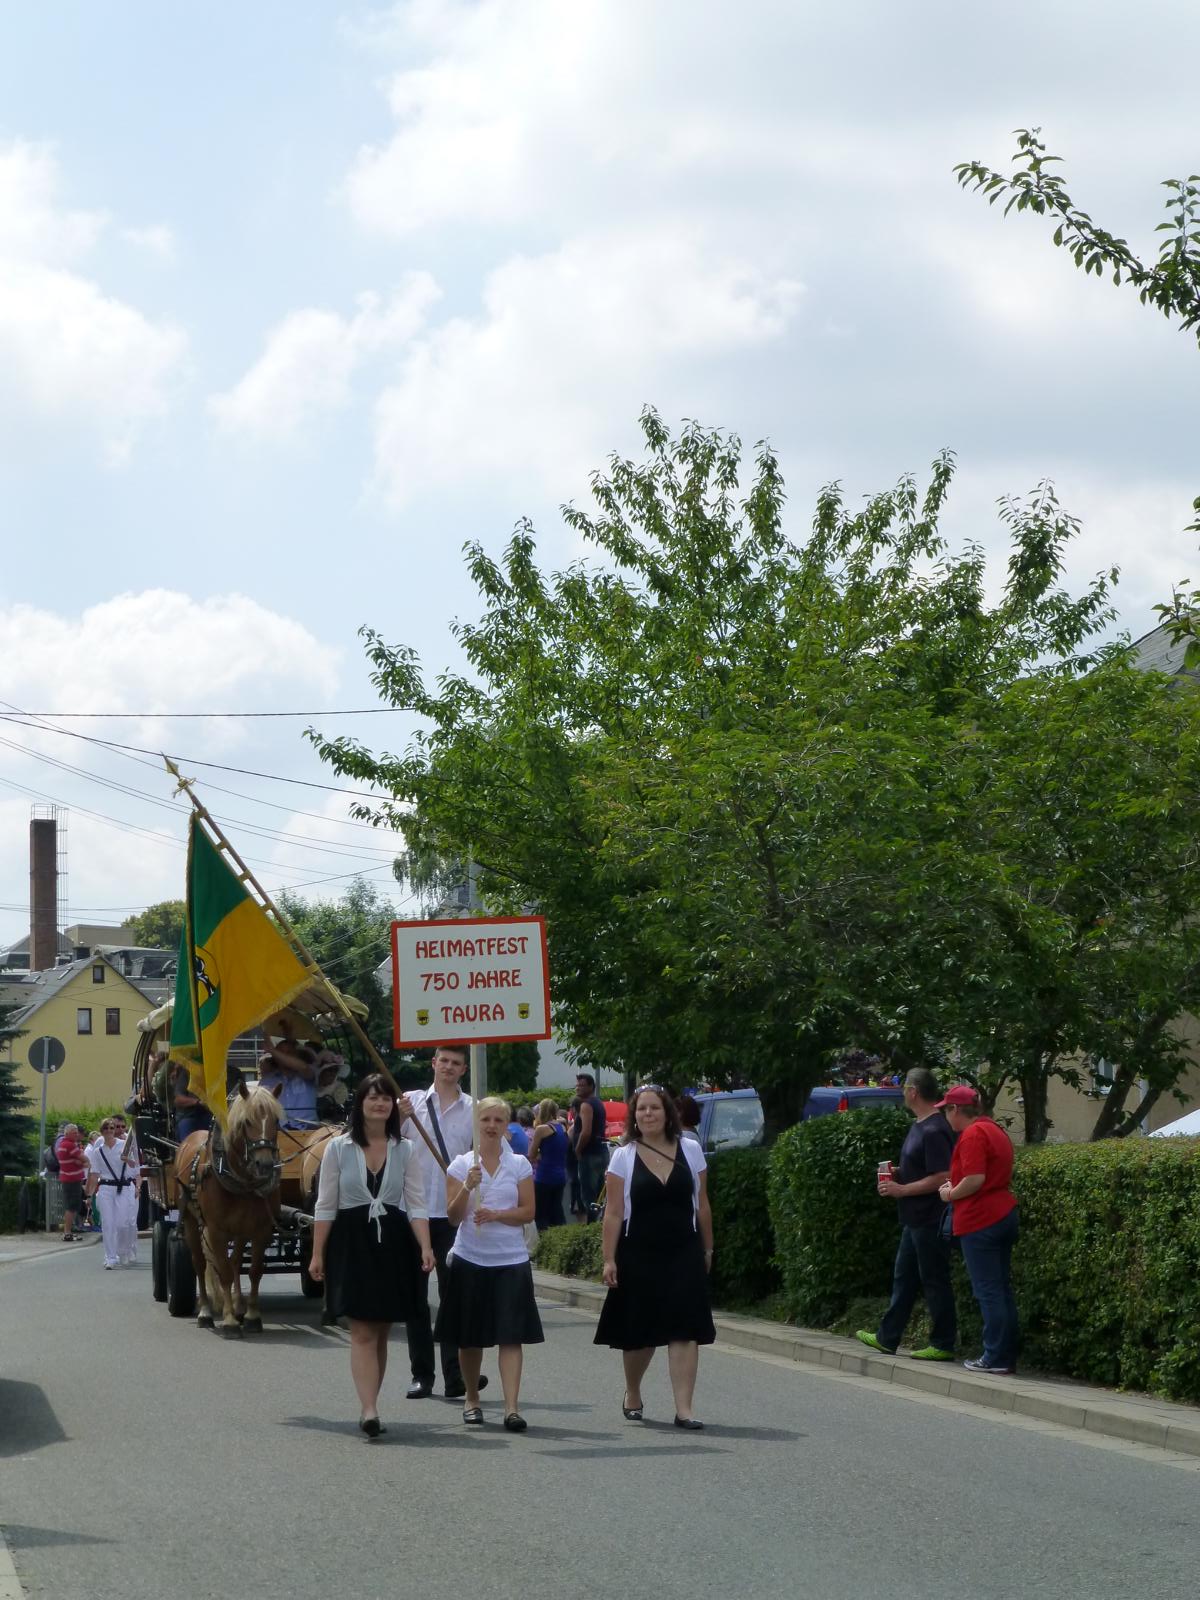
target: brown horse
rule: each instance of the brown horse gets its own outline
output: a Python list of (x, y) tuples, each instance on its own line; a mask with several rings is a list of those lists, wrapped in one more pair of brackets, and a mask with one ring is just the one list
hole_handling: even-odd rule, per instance
[[(275, 1230), (279, 1208), (279, 1173), (278, 1130), (283, 1114), (280, 1102), (263, 1086), (241, 1087), (229, 1110), (227, 1131), (223, 1136), (218, 1128), (193, 1133), (180, 1145), (175, 1165), (180, 1188), (180, 1217), (198, 1279), (198, 1325), (213, 1327), (215, 1306), (220, 1305), (222, 1333), (228, 1337), (263, 1330), (258, 1294), (266, 1248)], [(247, 1243), (251, 1251), (249, 1270), (250, 1290), (248, 1302), (243, 1301), (240, 1282), (241, 1259)]]

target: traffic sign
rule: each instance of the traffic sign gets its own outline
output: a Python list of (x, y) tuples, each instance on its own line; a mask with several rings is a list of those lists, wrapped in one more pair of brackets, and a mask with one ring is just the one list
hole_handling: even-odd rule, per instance
[(65, 1047), (61, 1040), (53, 1036), (42, 1036), (32, 1042), (27, 1053), (28, 1064), (36, 1071), (43, 1074), (49, 1074), (55, 1072), (64, 1064), (66, 1055)]
[(403, 1048), (451, 1042), (493, 1043), (550, 1038), (549, 981), (544, 917), (469, 918), (394, 922), (392, 926), (394, 1043)]

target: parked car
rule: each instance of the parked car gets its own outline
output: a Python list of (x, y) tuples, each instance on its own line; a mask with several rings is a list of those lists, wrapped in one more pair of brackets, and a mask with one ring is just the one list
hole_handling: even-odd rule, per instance
[[(698, 1093), (695, 1097), (701, 1108), (701, 1119), (698, 1131), (705, 1153), (758, 1146), (762, 1143), (764, 1119), (759, 1095), (753, 1088), (730, 1091)], [(871, 1105), (903, 1105), (903, 1091), (901, 1087), (823, 1085), (812, 1089), (802, 1113), (802, 1119), (849, 1111)]]

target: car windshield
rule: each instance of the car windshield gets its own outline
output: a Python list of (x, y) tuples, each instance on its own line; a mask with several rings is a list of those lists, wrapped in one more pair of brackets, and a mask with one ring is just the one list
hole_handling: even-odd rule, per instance
[(746, 1098), (714, 1101), (712, 1118), (706, 1145), (709, 1150), (750, 1147), (760, 1143), (763, 1129), (763, 1114), (759, 1098)]

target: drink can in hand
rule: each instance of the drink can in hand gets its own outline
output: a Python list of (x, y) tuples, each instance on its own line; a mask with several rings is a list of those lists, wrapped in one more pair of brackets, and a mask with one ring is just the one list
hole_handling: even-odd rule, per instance
[(893, 1163), (889, 1160), (883, 1160), (878, 1163), (877, 1170), (877, 1183), (881, 1183), (892, 1180), (894, 1175)]

